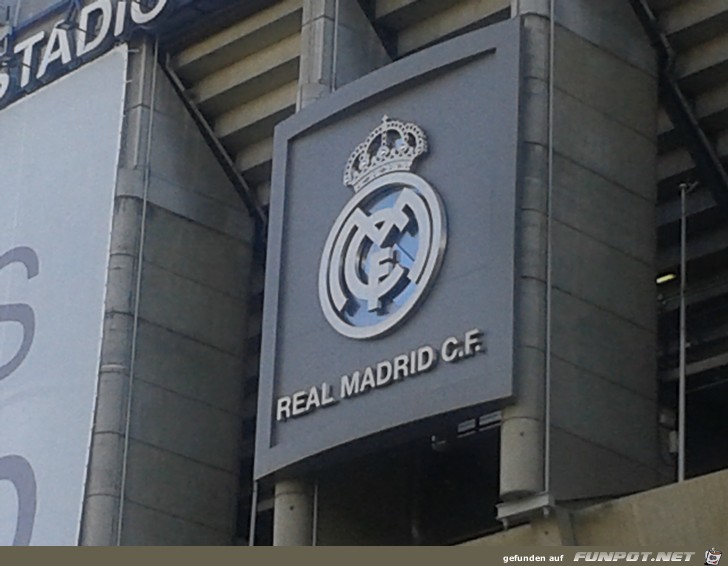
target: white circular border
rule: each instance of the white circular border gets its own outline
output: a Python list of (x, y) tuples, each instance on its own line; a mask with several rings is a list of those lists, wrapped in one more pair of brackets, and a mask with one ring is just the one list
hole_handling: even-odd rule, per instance
[[(447, 242), (447, 223), (444, 205), (439, 195), (432, 186), (419, 176), (406, 172), (392, 172), (376, 179), (354, 194), (338, 216), (327, 238), (321, 259), (319, 271), (319, 300), (326, 319), (335, 330), (346, 337), (357, 339), (372, 339), (393, 330), (405, 321), (429, 291), (438, 273), (443, 260)], [(332, 251), (344, 224), (356, 207), (378, 190), (393, 185), (404, 185), (414, 187), (424, 199), (429, 210), (432, 228), (429, 254), (420, 283), (413, 294), (399, 309), (396, 313), (377, 324), (361, 327), (352, 326), (341, 319), (332, 306), (329, 289), (328, 278)]]

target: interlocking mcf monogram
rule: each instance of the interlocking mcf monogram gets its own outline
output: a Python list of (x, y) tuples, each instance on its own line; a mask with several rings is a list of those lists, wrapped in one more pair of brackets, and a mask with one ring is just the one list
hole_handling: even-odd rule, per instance
[(325, 245), (320, 267), (319, 292), (322, 309), (329, 323), (340, 333), (351, 338), (371, 338), (384, 334), (402, 323), (424, 296), (441, 263), (446, 243), (446, 224), (443, 206), (436, 192), (425, 180), (409, 171), (415, 159), (427, 151), (427, 141), (423, 131), (415, 124), (407, 124), (386, 118), (352, 154), (345, 169), (344, 182), (354, 188), (355, 193), (335, 222)]
[[(401, 252), (396, 246), (401, 235), (412, 225), (420, 230), (420, 237), (429, 238), (429, 219), (425, 205), (411, 189), (405, 189), (399, 195), (393, 207), (377, 211), (370, 215), (357, 208), (347, 220), (342, 231), (342, 239), (349, 244), (341, 255), (334, 256), (329, 274), (332, 295), (335, 306), (341, 313), (345, 308), (349, 298), (340, 284), (339, 274), (343, 272), (346, 288), (355, 297), (366, 300), (369, 312), (379, 311), (383, 306), (383, 299), (389, 296), (405, 279), (417, 283), (423, 273), (428, 251), (423, 247), (419, 249), (413, 265), (408, 268), (403, 267), (401, 261)], [(371, 244), (376, 251), (370, 252), (367, 257), (368, 270), (361, 270), (361, 251)], [(343, 255), (343, 266), (338, 265)]]

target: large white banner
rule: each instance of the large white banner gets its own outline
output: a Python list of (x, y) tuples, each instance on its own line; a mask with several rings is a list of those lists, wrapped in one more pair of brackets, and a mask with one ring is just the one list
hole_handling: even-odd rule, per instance
[(77, 545), (99, 365), (113, 202), (121, 135), (127, 56), (126, 47), (121, 47), (0, 111), (0, 545)]

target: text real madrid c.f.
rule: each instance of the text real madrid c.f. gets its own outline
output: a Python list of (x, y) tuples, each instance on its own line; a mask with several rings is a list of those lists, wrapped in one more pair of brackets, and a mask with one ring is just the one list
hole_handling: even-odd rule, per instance
[(306, 415), (316, 410), (332, 406), (341, 401), (357, 397), (424, 374), (434, 369), (440, 363), (455, 363), (486, 352), (484, 333), (479, 329), (473, 329), (464, 333), (462, 338), (451, 336), (445, 339), (438, 348), (426, 345), (401, 354), (340, 377), (338, 381), (321, 383), (276, 399), (276, 421), (281, 421)]

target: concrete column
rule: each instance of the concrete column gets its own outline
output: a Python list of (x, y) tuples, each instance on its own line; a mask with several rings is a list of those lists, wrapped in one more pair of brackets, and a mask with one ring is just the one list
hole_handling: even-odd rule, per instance
[(356, 0), (304, 0), (301, 36), (302, 40), (299, 81), (298, 108), (301, 108), (340, 87), (386, 64), (390, 60), (376, 33)]
[[(386, 64), (390, 60), (376, 33), (356, 0), (304, 0), (301, 36), (302, 40), (297, 108), (302, 108), (329, 94), (337, 88)], [(303, 546), (312, 545), (314, 540), (313, 525), (313, 487), (306, 479), (291, 479), (277, 482), (275, 488), (273, 546)]]
[(273, 546), (313, 546), (313, 514), (314, 510), (313, 489), (310, 482), (301, 479), (279, 480), (275, 485), (274, 507)]
[(551, 0), (511, 0), (511, 13), (513, 17), (521, 16), (527, 14), (536, 14), (546, 16), (549, 14)]
[[(126, 102), (124, 140), (128, 144), (120, 159), (112, 229), (98, 391), (79, 544), (83, 546), (117, 546), (120, 540), (121, 518), (123, 514), (123, 469), (127, 452), (125, 448), (126, 420), (131, 383), (130, 376), (134, 334), (134, 303), (136, 296), (136, 280), (141, 263), (140, 248), (142, 218), (143, 168), (147, 163), (140, 147), (144, 133), (149, 126), (150, 116), (132, 123), (128, 117), (134, 103), (131, 99)], [(137, 52), (130, 55), (127, 78), (151, 94), (152, 77), (150, 71), (142, 72), (145, 61), (152, 60), (152, 45), (146, 41), (134, 46)], [(125, 182), (134, 187), (135, 191), (119, 192), (119, 185)]]
[[(542, 15), (528, 15), (518, 12), (523, 19), (525, 33), (524, 46), (522, 112), (520, 121), (522, 163), (520, 209), (519, 214), (523, 233), (518, 241), (518, 291), (519, 299), (516, 303), (516, 339), (514, 361), (517, 403), (504, 409), (501, 433), (501, 497), (506, 501), (538, 493), (544, 490), (544, 398), (546, 367), (546, 344), (547, 226), (546, 203), (548, 188), (548, 55), (549, 51), (548, 22)], [(519, 2), (519, 9), (525, 9), (525, 2)]]
[(246, 356), (246, 331), (254, 222), (168, 80), (157, 66), (153, 43), (138, 42), (129, 58), (125, 116), (117, 180), (97, 399), (80, 540), (81, 545), (226, 545), (234, 540), (242, 447), (243, 379)]
[(519, 238), (515, 353), (516, 403), (504, 411), (501, 435), (501, 519), (536, 510), (544, 502), (612, 496), (650, 488), (661, 481), (657, 434), (657, 406), (654, 351), (655, 338), (654, 289), (655, 132), (657, 97), (654, 55), (629, 5), (618, 0), (513, 0), (512, 12), (522, 20), (524, 32), (520, 130)]

